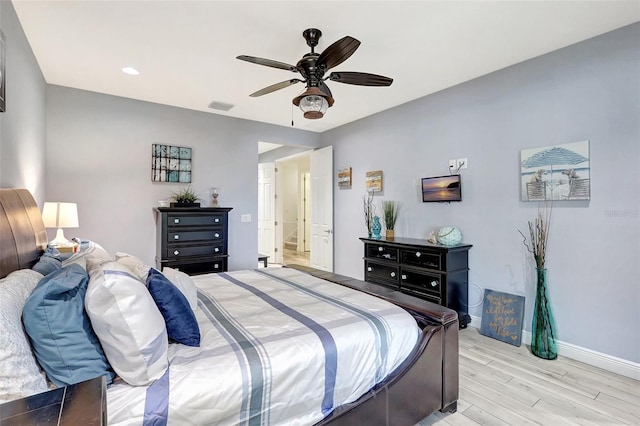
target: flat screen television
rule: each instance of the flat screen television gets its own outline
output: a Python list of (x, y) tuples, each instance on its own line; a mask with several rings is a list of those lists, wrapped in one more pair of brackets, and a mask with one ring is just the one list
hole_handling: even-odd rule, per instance
[(422, 194), (423, 202), (442, 202), (461, 201), (461, 175), (448, 175), (446, 176), (432, 177), (422, 178)]

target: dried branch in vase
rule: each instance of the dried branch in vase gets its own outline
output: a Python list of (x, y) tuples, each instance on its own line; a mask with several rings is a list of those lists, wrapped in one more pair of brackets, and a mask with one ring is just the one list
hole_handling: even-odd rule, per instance
[(545, 266), (547, 244), (549, 232), (552, 208), (552, 204), (547, 205), (545, 202), (543, 205), (538, 207), (538, 213), (536, 219), (533, 221), (528, 221), (529, 233), (530, 239), (528, 243), (526, 236), (519, 230), (517, 231), (523, 236), (523, 243), (529, 252), (533, 254), (537, 268), (542, 270)]

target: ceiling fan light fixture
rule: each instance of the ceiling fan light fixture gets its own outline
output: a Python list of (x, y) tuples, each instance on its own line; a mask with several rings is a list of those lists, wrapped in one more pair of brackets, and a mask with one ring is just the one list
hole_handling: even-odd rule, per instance
[(329, 107), (333, 106), (334, 99), (316, 87), (311, 86), (300, 95), (293, 99), (293, 104), (297, 106), (302, 110), (304, 118), (309, 119), (318, 119), (323, 117)]

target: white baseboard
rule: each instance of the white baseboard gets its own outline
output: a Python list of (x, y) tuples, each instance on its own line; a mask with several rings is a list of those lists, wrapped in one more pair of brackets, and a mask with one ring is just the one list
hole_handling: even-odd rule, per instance
[[(640, 364), (578, 346), (569, 343), (558, 341), (558, 351), (559, 355), (575, 360), (618, 374), (640, 381)], [(523, 330), (522, 335), (522, 343), (529, 346), (531, 342), (531, 332)], [(480, 329), (481, 321), (481, 317), (471, 316), (470, 326)]]

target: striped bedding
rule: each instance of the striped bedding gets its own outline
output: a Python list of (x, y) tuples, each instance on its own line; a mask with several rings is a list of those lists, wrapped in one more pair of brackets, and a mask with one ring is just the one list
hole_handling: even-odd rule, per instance
[(202, 335), (201, 348), (171, 344), (169, 350), (170, 367), (161, 379), (148, 387), (132, 387), (120, 381), (108, 388), (107, 411), (110, 425), (172, 424), (177, 425), (310, 425), (318, 422), (338, 406), (355, 400), (394, 370), (408, 356), (418, 341), (419, 329), (412, 317), (400, 308), (379, 299), (292, 269), (275, 268), (194, 276), (198, 289), (198, 307), (196, 314)]

